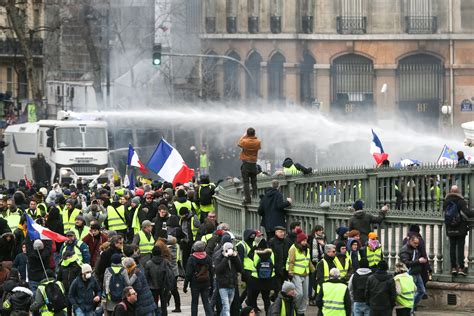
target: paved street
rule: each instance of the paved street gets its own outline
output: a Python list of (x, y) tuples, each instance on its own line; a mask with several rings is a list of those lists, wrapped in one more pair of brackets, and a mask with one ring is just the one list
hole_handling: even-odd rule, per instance
[[(415, 314), (418, 316), (446, 316), (469, 315), (474, 315), (474, 311), (449, 311), (435, 310), (423, 307)], [(181, 306), (182, 313), (170, 313), (170, 315), (185, 315), (189, 316), (191, 312), (191, 294), (189, 289), (187, 294), (182, 292), (182, 282), (179, 282), (180, 294), (181, 295), (182, 307)], [(307, 311), (306, 315), (309, 316), (317, 315), (317, 307), (309, 307)], [(204, 309), (203, 309), (200, 301), (199, 311), (198, 315), (204, 315)], [(174, 302), (172, 298), (171, 301), (170, 306), (168, 310), (171, 311), (174, 307)], [(263, 310), (263, 301), (260, 300), (259, 303), (261, 309)], [(395, 315), (395, 312), (392, 314)], [(263, 313), (260, 314), (263, 315)]]

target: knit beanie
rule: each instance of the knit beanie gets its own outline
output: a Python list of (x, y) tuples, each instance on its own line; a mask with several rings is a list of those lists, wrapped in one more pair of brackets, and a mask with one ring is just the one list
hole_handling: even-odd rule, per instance
[(359, 261), (359, 267), (362, 268), (369, 268), (369, 263), (367, 258), (366, 257), (362, 257)]
[(357, 200), (353, 205), (353, 207), (355, 211), (362, 210), (364, 205), (363, 201), (359, 200)]
[(152, 249), (152, 255), (155, 256), (161, 256), (161, 250), (158, 246), (154, 246)]
[(387, 271), (388, 269), (388, 263), (385, 261), (383, 260), (379, 262), (377, 268), (378, 266), (378, 270), (383, 271)]
[(287, 293), (292, 290), (296, 290), (296, 289), (295, 285), (292, 282), (286, 281), (285, 280), (282, 286), (282, 291), (286, 293)]
[(368, 234), (368, 238), (371, 239), (376, 239), (378, 238), (378, 234), (375, 232), (371, 232)]
[(111, 259), (111, 263), (114, 264), (120, 264), (121, 262), (122, 256), (118, 253), (116, 253), (112, 255)]
[(131, 203), (137, 204), (141, 203), (139, 202), (141, 201), (139, 196), (135, 196), (135, 197), (131, 199)]
[(204, 252), (206, 248), (206, 243), (203, 241), (197, 241), (193, 244), (192, 249), (195, 252)]
[(307, 240), (308, 238), (308, 237), (305, 233), (301, 233), (297, 235), (297, 240), (296, 238), (297, 243), (301, 243), (303, 240)]
[(338, 227), (336, 230), (336, 232), (338, 236), (342, 236), (347, 232), (350, 230), (346, 227), (340, 226), (342, 227)]

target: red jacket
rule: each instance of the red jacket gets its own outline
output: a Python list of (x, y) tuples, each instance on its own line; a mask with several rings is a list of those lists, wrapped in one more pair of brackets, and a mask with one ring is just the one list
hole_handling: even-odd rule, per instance
[(100, 246), (104, 243), (108, 241), (108, 236), (103, 233), (99, 233), (98, 237), (94, 237), (89, 233), (84, 237), (82, 241), (89, 247), (89, 251), (91, 256), (90, 263), (91, 267), (94, 267), (98, 257), (99, 257), (100, 253)]

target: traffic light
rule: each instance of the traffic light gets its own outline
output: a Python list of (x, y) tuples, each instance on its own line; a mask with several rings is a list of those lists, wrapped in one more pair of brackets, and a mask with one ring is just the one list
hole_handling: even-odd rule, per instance
[(161, 56), (162, 50), (162, 45), (160, 44), (155, 44), (153, 47), (153, 54), (152, 58), (153, 65), (157, 66), (161, 65), (161, 60), (162, 54)]

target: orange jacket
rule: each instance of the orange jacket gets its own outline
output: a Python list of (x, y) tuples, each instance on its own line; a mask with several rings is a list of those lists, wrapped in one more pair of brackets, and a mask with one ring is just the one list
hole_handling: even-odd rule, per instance
[(242, 136), (238, 142), (238, 146), (242, 148), (242, 152), (240, 154), (240, 160), (250, 162), (257, 162), (258, 150), (262, 149), (261, 148), (261, 142), (258, 138), (254, 136), (251, 137), (247, 136)]

